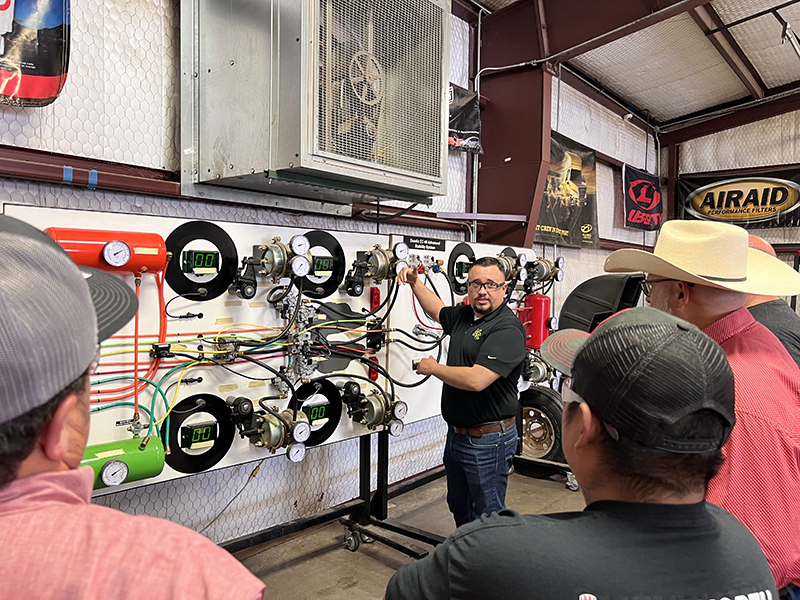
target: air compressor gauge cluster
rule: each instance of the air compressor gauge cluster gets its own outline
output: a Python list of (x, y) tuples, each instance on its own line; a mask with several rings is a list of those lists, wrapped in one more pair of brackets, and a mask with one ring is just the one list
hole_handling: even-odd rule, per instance
[(341, 385), (342, 401), (347, 408), (348, 414), (354, 421), (361, 424), (374, 431), (380, 428), (386, 428), (392, 436), (399, 436), (405, 427), (402, 419), (408, 414), (408, 405), (403, 401), (396, 399), (392, 400), (381, 390), (376, 389), (367, 393), (363, 392), (360, 385), (354, 381), (346, 381)]

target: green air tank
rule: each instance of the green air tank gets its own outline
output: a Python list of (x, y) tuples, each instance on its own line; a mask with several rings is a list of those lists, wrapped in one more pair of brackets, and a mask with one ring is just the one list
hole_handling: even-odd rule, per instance
[(100, 489), (158, 476), (162, 471), (165, 464), (165, 455), (163, 443), (159, 437), (143, 437), (95, 445), (87, 447), (81, 465), (87, 465), (93, 468), (95, 477), (94, 482), (94, 489)]

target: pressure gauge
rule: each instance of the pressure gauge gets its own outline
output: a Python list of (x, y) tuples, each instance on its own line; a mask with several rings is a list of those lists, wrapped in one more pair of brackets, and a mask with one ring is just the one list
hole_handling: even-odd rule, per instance
[(520, 267), (524, 267), (527, 263), (528, 262), (528, 258), (526, 254), (522, 253), (520, 253), (517, 257), (517, 262)]
[(102, 253), (104, 260), (110, 265), (114, 267), (121, 267), (128, 263), (131, 258), (131, 249), (125, 242), (118, 240), (112, 240), (105, 244)]
[(290, 247), (292, 251), (295, 255), (305, 255), (309, 252), (310, 248), (310, 242), (305, 235), (297, 235), (292, 237), (290, 241)]
[(402, 242), (398, 242), (393, 248), (393, 252), (396, 259), (401, 260), (406, 260), (409, 255), (409, 249), (406, 243)]
[(302, 443), (308, 440), (311, 434), (311, 428), (309, 423), (305, 421), (296, 422), (292, 431), (292, 436), (295, 441)]
[(404, 260), (398, 260), (395, 264), (395, 275), (399, 275), (401, 271), (409, 266)]
[(122, 484), (128, 476), (129, 472), (129, 468), (127, 464), (121, 460), (115, 459), (104, 464), (100, 471), (100, 477), (102, 482), (109, 487), (116, 486)]
[(389, 422), (388, 426), (389, 434), (395, 437), (400, 436), (404, 429), (404, 425), (403, 422), (397, 419), (393, 419), (393, 420)]
[(311, 264), (306, 255), (297, 255), (292, 258), (290, 262), (290, 267), (293, 274), (297, 277), (304, 277), (310, 273), (311, 269)]
[(548, 330), (549, 328), (552, 332), (558, 329), (558, 323), (559, 325), (558, 317), (554, 316), (548, 319), (547, 324)]
[(556, 282), (561, 282), (564, 278), (564, 273), (562, 270), (558, 269), (559, 270), (556, 270), (553, 277)]
[(301, 443), (295, 443), (290, 445), (287, 449), (286, 455), (288, 459), (292, 462), (298, 463), (303, 460), (306, 454), (306, 448), (305, 444)]
[(527, 280), (528, 276), (527, 268), (521, 267), (518, 272), (518, 279), (521, 281)]
[(557, 268), (562, 269), (564, 265), (564, 261), (565, 262), (563, 257), (559, 257), (557, 258), (556, 258), (554, 263)]
[(408, 411), (408, 406), (405, 402), (401, 401), (397, 401), (394, 405), (392, 410), (394, 417), (402, 420), (407, 415)]

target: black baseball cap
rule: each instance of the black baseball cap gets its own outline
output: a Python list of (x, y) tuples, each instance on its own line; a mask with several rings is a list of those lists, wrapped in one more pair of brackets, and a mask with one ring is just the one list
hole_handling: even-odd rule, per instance
[[(558, 331), (546, 339), (541, 349), (543, 359), (554, 368), (573, 378), (572, 390), (587, 403), (595, 415), (623, 435), (642, 445), (667, 452), (685, 454), (701, 453), (718, 449), (727, 441), (735, 421), (734, 402), (734, 377), (726, 357), (720, 346), (695, 326), (669, 314), (649, 307), (640, 307), (622, 311), (607, 319), (590, 334), (576, 330)], [(680, 439), (666, 435), (666, 429), (684, 417), (704, 409), (716, 412), (726, 423), (722, 436), (714, 439)]]

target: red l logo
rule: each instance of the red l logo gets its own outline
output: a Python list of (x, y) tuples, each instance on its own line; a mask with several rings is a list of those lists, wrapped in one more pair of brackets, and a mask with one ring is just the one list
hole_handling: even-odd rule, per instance
[(0, 11), (4, 11), (8, 9), (9, 8), (11, 4), (11, 0), (3, 0), (5, 1), (0, 1)]

